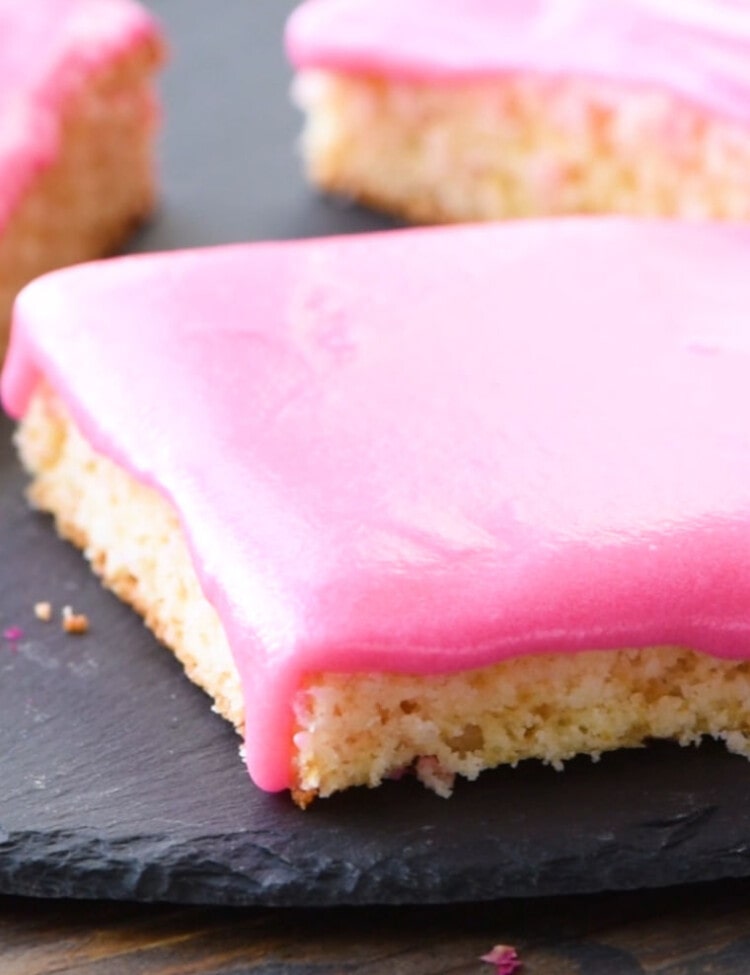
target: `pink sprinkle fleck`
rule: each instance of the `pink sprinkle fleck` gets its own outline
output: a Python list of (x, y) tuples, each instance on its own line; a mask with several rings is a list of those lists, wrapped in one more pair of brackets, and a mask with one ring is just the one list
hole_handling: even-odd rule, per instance
[(22, 639), (24, 635), (23, 631), (20, 627), (12, 626), (5, 629), (3, 633), (3, 638), (9, 642), (14, 643)]
[(480, 960), (496, 966), (496, 975), (513, 975), (522, 965), (518, 957), (516, 950), (512, 946), (502, 945), (496, 945), (486, 954), (481, 956)]

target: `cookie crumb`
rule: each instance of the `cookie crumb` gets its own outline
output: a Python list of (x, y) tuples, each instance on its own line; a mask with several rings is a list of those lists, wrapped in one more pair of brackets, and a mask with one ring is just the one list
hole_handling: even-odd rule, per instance
[(62, 612), (62, 628), (66, 633), (79, 635), (87, 632), (89, 628), (89, 624), (88, 617), (82, 613), (75, 613), (70, 606), (64, 606)]
[(46, 601), (39, 601), (34, 606), (34, 613), (37, 619), (44, 622), (49, 622), (52, 617), (52, 606), (50, 602)]
[(297, 788), (291, 790), (292, 799), (299, 808), (303, 810), (307, 808), (314, 800), (317, 794), (315, 790), (295, 789)]

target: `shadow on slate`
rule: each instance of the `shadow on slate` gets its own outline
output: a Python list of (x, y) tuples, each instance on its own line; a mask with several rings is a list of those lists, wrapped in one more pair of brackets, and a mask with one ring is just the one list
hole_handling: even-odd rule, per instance
[[(563, 775), (533, 763), (459, 785), (451, 801), (440, 800), (412, 781), (389, 784), (376, 791), (359, 790), (318, 803), (303, 814), (286, 797), (264, 795), (252, 786), (238, 757), (238, 739), (129, 610), (101, 588), (77, 552), (57, 539), (49, 519), (30, 512), (22, 499), (23, 477), (11, 450), (11, 424), (3, 419), (0, 432), (0, 893), (234, 904), (299, 905), (431, 903), (662, 885), (750, 874), (750, 764), (713, 745), (687, 750), (667, 745), (605, 757), (597, 766), (586, 760), (571, 762)], [(165, 77), (164, 205), (159, 216), (132, 244), (139, 251), (253, 238), (352, 232), (391, 226), (386, 219), (319, 199), (305, 186), (292, 148), (300, 122), (288, 101), (289, 74), (281, 50), (281, 30), (292, 0), (218, 0), (209, 7), (204, 0), (152, 0), (169, 30), (174, 57)], [(75, 638), (33, 618), (33, 604), (41, 599), (87, 612), (91, 633)], [(14, 626), (25, 632), (15, 645), (1, 634)]]
[[(452, 800), (438, 799), (413, 781), (394, 782), (374, 791), (358, 789), (299, 812), (286, 797), (262, 794), (246, 777), (233, 730), (210, 711), (207, 697), (187, 682), (171, 655), (155, 642), (137, 617), (99, 586), (77, 551), (57, 539), (48, 518), (29, 511), (22, 498), (23, 476), (11, 454), (9, 421), (0, 423), (0, 518), (3, 562), (0, 628), (21, 627), (23, 637), (0, 644), (0, 892), (49, 896), (97, 897), (229, 904), (304, 905), (433, 902), (566, 893), (669, 884), (750, 874), (750, 763), (711, 743), (694, 750), (668, 745), (571, 762), (563, 775), (535, 763), (487, 774), (476, 783), (460, 783)], [(65, 636), (58, 624), (36, 621), (32, 604), (42, 598), (89, 614), (91, 631), (84, 637)]]

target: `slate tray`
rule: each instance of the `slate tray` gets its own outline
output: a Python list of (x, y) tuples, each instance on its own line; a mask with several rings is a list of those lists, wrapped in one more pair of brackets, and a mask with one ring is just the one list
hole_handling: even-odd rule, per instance
[[(57, 540), (49, 520), (28, 510), (22, 499), (23, 479), (10, 446), (11, 424), (0, 419), (0, 893), (242, 904), (291, 905), (438, 902), (664, 885), (750, 874), (750, 764), (711, 744), (688, 750), (668, 745), (571, 763), (563, 775), (534, 763), (485, 775), (475, 784), (460, 784), (452, 800), (440, 800), (411, 780), (335, 797), (301, 813), (284, 796), (263, 795), (250, 784), (238, 756), (238, 740), (130, 611), (101, 589), (76, 551)], [(152, 4), (171, 29), (174, 62), (164, 82), (168, 124), (165, 142), (165, 200), (162, 213), (133, 246), (143, 250), (262, 237), (287, 237), (385, 227), (385, 219), (319, 200), (303, 185), (293, 147), (298, 121), (287, 100), (288, 76), (279, 43), (288, 0), (163, 0)], [(85, 611), (91, 618), (91, 634), (73, 638), (33, 618), (33, 603), (43, 599)], [(15, 641), (1, 635), (16, 626), (24, 631)]]

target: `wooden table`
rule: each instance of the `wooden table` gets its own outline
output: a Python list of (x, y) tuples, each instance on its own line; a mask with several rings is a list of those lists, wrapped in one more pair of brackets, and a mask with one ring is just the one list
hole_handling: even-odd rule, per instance
[(494, 975), (494, 969), (477, 958), (497, 942), (515, 944), (523, 963), (522, 975), (747, 975), (750, 971), (750, 882), (744, 881), (652, 892), (547, 900), (514, 901), (433, 908), (392, 908), (307, 911), (207, 908), (0, 898), (0, 974), (5, 975), (253, 975), (386, 975)]

